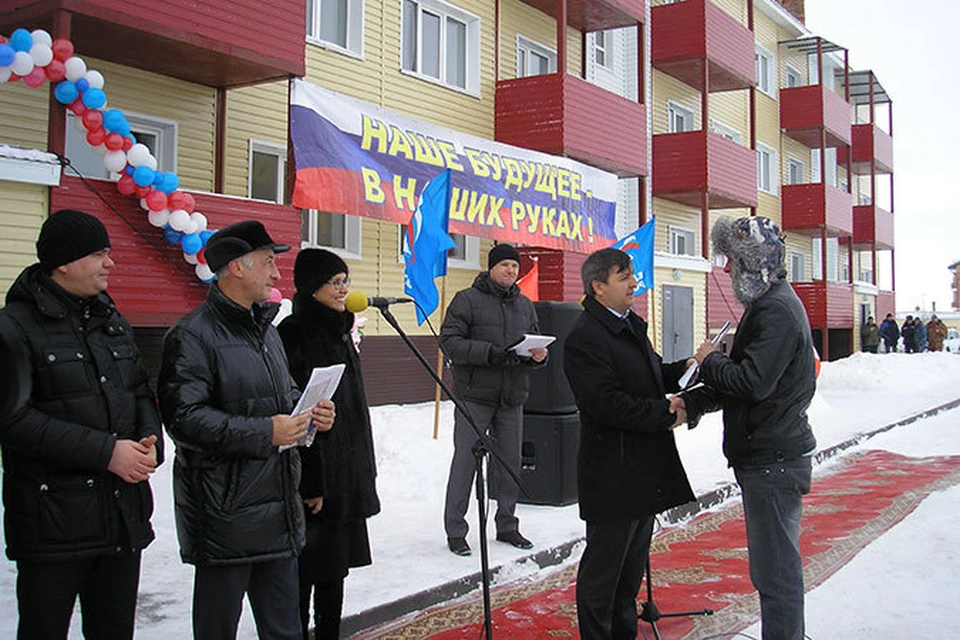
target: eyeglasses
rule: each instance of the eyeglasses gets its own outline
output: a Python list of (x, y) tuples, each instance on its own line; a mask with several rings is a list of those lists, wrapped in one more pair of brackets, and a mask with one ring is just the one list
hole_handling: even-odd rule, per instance
[(342, 278), (344, 279), (339, 279), (327, 281), (325, 284), (331, 285), (334, 289), (344, 289), (349, 287), (351, 283), (350, 278)]

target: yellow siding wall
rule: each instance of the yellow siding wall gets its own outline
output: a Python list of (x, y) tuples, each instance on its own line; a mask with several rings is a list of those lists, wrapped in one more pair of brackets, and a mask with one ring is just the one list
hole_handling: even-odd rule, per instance
[(0, 128), (0, 143), (30, 149), (46, 149), (48, 118), (49, 93), (41, 88), (31, 89), (21, 82), (0, 84), (0, 120), (3, 124)]
[[(677, 227), (692, 231), (695, 235), (694, 243), (697, 248), (701, 247), (700, 213), (699, 209), (685, 206), (671, 201), (658, 198), (654, 198), (653, 205), (656, 222), (655, 251), (669, 252), (669, 227)], [(698, 256), (699, 251), (695, 251)]]
[(694, 116), (694, 130), (700, 129), (701, 118), (700, 107), (700, 93), (691, 87), (668, 75), (653, 68), (652, 73), (653, 95), (652, 104), (647, 106), (651, 110), (652, 122), (652, 135), (668, 133), (668, 102), (672, 101), (693, 112)]
[(0, 239), (0, 305), (13, 282), (23, 268), (37, 261), (35, 244), (40, 228), (49, 210), (48, 195), (49, 191), (46, 186), (6, 181), (0, 181), (0, 191), (3, 195), (0, 199), (0, 226), (4, 230)]
[(229, 91), (227, 95), (227, 109), (225, 151), (225, 177), (224, 190), (225, 194), (247, 198), (249, 193), (249, 158), (251, 140), (273, 144), (286, 148), (288, 135), (288, 82), (282, 81)]
[[(503, 80), (517, 78), (517, 36), (521, 35), (551, 49), (556, 53), (556, 21), (550, 16), (516, 0), (506, 0), (501, 3), (500, 28), (500, 42), (499, 79)], [(566, 71), (573, 75), (580, 75), (581, 64), (582, 38), (581, 33), (568, 27), (566, 46)]]

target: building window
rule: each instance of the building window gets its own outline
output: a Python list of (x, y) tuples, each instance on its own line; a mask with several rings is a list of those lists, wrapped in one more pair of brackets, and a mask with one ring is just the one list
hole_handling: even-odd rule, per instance
[(592, 34), (593, 38), (592, 47), (594, 63), (601, 67), (609, 69), (613, 67), (612, 44), (612, 34), (604, 31), (597, 31)]
[(692, 230), (674, 227), (670, 226), (669, 231), (670, 253), (676, 255), (684, 255), (691, 256), (696, 255), (694, 248), (695, 233)]
[(668, 133), (680, 133), (693, 130), (694, 124), (694, 115), (692, 111), (672, 101), (668, 101)]
[(712, 132), (726, 139), (739, 144), (741, 143), (741, 135), (739, 131), (716, 120), (712, 120), (711, 125), (711, 132)]
[(801, 184), (805, 182), (804, 175), (804, 166), (803, 162), (792, 157), (787, 159), (787, 184), (793, 185), (797, 184)]
[(312, 247), (322, 247), (335, 250), (342, 255), (358, 258), (361, 254), (360, 237), (360, 216), (328, 213), (310, 209), (302, 209), (301, 214), (301, 248)]
[(307, 0), (307, 37), (310, 41), (359, 56), (363, 54), (363, 30), (364, 0)]
[(775, 195), (777, 192), (777, 177), (776, 164), (777, 152), (772, 148), (759, 142), (757, 145), (757, 186), (759, 190)]
[(801, 282), (805, 281), (805, 255), (798, 252), (790, 252), (788, 279), (792, 282)]
[(790, 65), (786, 65), (785, 75), (786, 73), (786, 87), (790, 88), (802, 86), (803, 81), (801, 72)]
[(286, 148), (282, 146), (266, 142), (251, 140), (249, 150), (249, 165), (248, 198), (283, 203), (284, 199)]
[(403, 0), (402, 33), (402, 69), (419, 77), (440, 83), (446, 86), (467, 91), (475, 94), (479, 94), (479, 18), (441, 0)]
[(757, 88), (768, 95), (774, 96), (775, 60), (774, 55), (765, 49), (757, 45), (755, 51)]
[[(148, 116), (126, 113), (125, 117), (131, 126), (131, 132), (135, 139), (146, 146), (158, 163), (157, 170), (165, 172), (176, 173), (177, 155), (177, 122)], [(90, 178), (118, 180), (119, 174), (108, 171), (103, 164), (103, 159), (89, 144), (86, 139), (86, 131), (79, 118), (69, 111), (67, 117), (65, 155), (80, 174)]]
[(557, 66), (557, 57), (554, 51), (522, 36), (518, 36), (517, 71), (517, 77), (525, 77), (555, 73)]

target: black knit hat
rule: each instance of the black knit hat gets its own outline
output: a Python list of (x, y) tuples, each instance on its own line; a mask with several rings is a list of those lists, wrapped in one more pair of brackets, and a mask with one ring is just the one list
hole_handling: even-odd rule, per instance
[(43, 223), (36, 245), (38, 259), (43, 269), (51, 271), (56, 268), (111, 246), (109, 236), (102, 222), (95, 217), (77, 210), (64, 209), (54, 213)]
[(488, 269), (490, 269), (503, 260), (513, 260), (520, 264), (521, 260), (521, 255), (513, 245), (501, 243), (494, 246), (490, 251), (488, 255)]
[(328, 250), (308, 248), (300, 251), (296, 259), (294, 269), (294, 283), (298, 293), (311, 296), (331, 278), (340, 273), (349, 274), (348, 266), (338, 255)]
[(255, 220), (246, 220), (221, 229), (209, 238), (204, 253), (207, 264), (211, 271), (216, 273), (232, 260), (239, 258), (253, 251), (268, 248), (279, 254), (290, 250), (290, 245), (275, 243), (261, 223)]

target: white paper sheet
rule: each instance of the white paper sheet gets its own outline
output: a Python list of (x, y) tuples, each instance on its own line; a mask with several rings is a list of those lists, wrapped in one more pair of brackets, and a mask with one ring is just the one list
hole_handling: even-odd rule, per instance
[[(338, 386), (345, 368), (345, 364), (337, 364), (327, 367), (318, 367), (313, 369), (309, 380), (298, 402), (291, 415), (298, 415), (308, 411), (320, 401), (331, 399)], [(311, 420), (306, 434), (295, 443), (290, 445), (283, 445), (278, 448), (281, 452), (296, 446), (311, 446), (317, 430)]]

